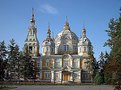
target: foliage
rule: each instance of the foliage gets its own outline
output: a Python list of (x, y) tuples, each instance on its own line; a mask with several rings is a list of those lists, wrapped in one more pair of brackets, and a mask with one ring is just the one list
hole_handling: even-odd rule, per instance
[(25, 80), (29, 79), (33, 79), (34, 77), (34, 72), (35, 74), (34, 67), (34, 61), (32, 61), (32, 57), (31, 57), (27, 48), (27, 46), (25, 51), (27, 52), (24, 52), (23, 57), (23, 62), (22, 75), (23, 75)]
[(99, 73), (96, 73), (96, 75), (94, 79), (95, 84), (99, 85), (102, 84), (103, 84), (103, 76), (102, 78), (101, 73), (97, 72)]
[(104, 71), (105, 61), (104, 54), (105, 53), (101, 52), (99, 60), (100, 58), (99, 62), (98, 60), (99, 71), (102, 78), (103, 84), (104, 82)]
[(89, 72), (91, 75), (91, 79), (93, 80), (95, 76), (96, 72), (96, 60), (93, 55), (94, 54), (90, 55), (90, 61), (85, 62), (87, 63), (87, 67), (86, 67), (89, 71)]
[(6, 59), (7, 53), (7, 52), (6, 48), (5, 43), (3, 40), (1, 43), (0, 41), (0, 80), (3, 80), (5, 77), (5, 72), (6, 66), (7, 64), (6, 65), (7, 61), (7, 57)]
[[(109, 55), (106, 51), (105, 54), (102, 52), (101, 51), (99, 59), (97, 63), (96, 68), (97, 69), (96, 72), (100, 74), (98, 75), (100, 75), (102, 79), (102, 83), (106, 83), (109, 82), (109, 78), (107, 78), (107, 75), (105, 73), (105, 67), (107, 66), (109, 59)], [(95, 79), (96, 79), (96, 78), (95, 77)]]
[(39, 72), (39, 68), (35, 66), (36, 62), (37, 61), (33, 60), (29, 52), (29, 50), (28, 52), (26, 47), (26, 52), (24, 52), (19, 50), (19, 46), (18, 46), (13, 38), (12, 40), (11, 38), (10, 43), (7, 48), (4, 41), (0, 42), (0, 81), (3, 80), (11, 80), (9, 81), (13, 80), (12, 81), (20, 80), (22, 78), (27, 79), (25, 80), (30, 79), (34, 79), (37, 71), (38, 72)]
[[(109, 60), (105, 67), (105, 74), (107, 77), (109, 81), (110, 79), (110, 84), (112, 81), (112, 84), (115, 80), (119, 81), (121, 77), (120, 73), (121, 75), (121, 14), (118, 19), (115, 20), (114, 18), (110, 20), (109, 26), (109, 30), (106, 30), (106, 31), (108, 34), (109, 38), (105, 44), (106, 45), (110, 47), (111, 49), (109, 57)], [(116, 76), (114, 75), (115, 73), (116, 75)]]
[(96, 74), (97, 62), (95, 58), (94, 57), (93, 47), (91, 47), (91, 49), (89, 53), (88, 53), (90, 57), (90, 60), (86, 62), (87, 64), (87, 66), (86, 67), (91, 75), (91, 80), (93, 81)]
[(9, 76), (9, 78), (12, 79), (17, 79), (18, 78), (19, 64), (19, 46), (16, 44), (14, 39), (12, 39), (11, 41), (10, 39), (10, 44), (8, 46), (8, 71), (7, 69)]

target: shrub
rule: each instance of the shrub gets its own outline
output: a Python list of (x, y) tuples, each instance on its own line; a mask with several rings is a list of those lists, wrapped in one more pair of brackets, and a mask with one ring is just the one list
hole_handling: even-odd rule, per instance
[(96, 75), (94, 79), (95, 84), (99, 85), (105, 83), (103, 81), (103, 77), (101, 76), (99, 72), (97, 73), (96, 74)]

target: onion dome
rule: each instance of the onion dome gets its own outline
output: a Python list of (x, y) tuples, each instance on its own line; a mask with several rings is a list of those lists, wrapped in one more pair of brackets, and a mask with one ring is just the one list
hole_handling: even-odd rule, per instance
[(79, 44), (82, 45), (91, 46), (91, 43), (89, 39), (87, 38), (86, 34), (86, 30), (87, 29), (83, 28), (82, 33), (82, 35), (80, 39), (79, 40)]
[(49, 45), (54, 44), (54, 39), (51, 38), (51, 32), (49, 24), (48, 26), (47, 37), (43, 42), (44, 47), (45, 45)]

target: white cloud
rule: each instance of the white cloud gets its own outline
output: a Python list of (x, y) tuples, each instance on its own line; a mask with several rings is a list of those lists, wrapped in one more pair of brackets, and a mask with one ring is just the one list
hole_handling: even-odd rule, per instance
[(58, 10), (54, 7), (49, 4), (45, 4), (41, 6), (41, 12), (45, 13), (54, 14), (58, 14)]

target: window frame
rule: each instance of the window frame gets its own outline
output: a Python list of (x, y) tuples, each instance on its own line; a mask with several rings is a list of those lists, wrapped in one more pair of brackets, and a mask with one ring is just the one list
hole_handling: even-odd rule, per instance
[(50, 73), (51, 72), (44, 72), (44, 78), (46, 79), (50, 79), (51, 78), (50, 75), (51, 77)]
[(64, 45), (64, 50), (66, 53), (69, 49), (69, 45)]
[(49, 59), (46, 59), (46, 67), (49, 67), (50, 63), (49, 64)]

